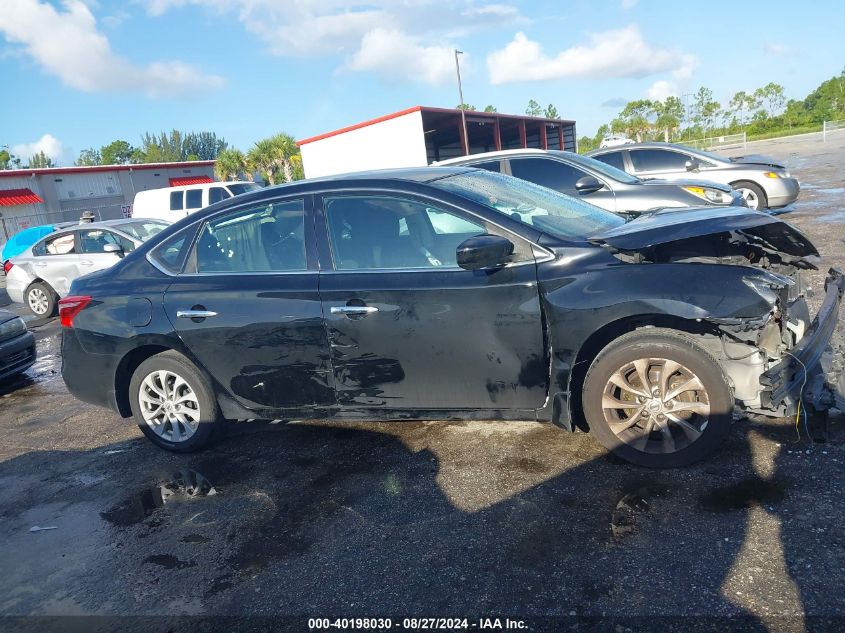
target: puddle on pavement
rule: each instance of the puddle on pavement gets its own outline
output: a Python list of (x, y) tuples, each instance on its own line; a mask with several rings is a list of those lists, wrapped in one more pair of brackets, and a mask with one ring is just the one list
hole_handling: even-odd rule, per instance
[(183, 469), (175, 474), (170, 481), (158, 484), (131, 497), (109, 511), (100, 513), (102, 518), (118, 527), (125, 527), (139, 523), (143, 521), (164, 505), (180, 499), (191, 499), (216, 495), (217, 491), (203, 475), (193, 469)]
[(818, 188), (817, 191), (822, 193), (829, 194), (845, 194), (845, 188), (840, 187), (838, 188)]
[(706, 510), (724, 513), (745, 509), (755, 505), (774, 504), (781, 502), (784, 498), (786, 493), (786, 483), (782, 481), (757, 478), (750, 478), (735, 484), (713, 489), (699, 498), (699, 505)]
[(836, 212), (823, 215), (816, 218), (815, 219), (816, 222), (825, 223), (837, 223), (845, 221), (845, 210)]
[(611, 531), (614, 538), (621, 539), (631, 535), (637, 531), (638, 520), (644, 515), (650, 512), (654, 501), (659, 498), (667, 495), (670, 490), (669, 486), (658, 484), (646, 484), (624, 495), (618, 502), (612, 514), (611, 521)]
[(144, 563), (152, 564), (160, 566), (166, 569), (182, 569), (196, 566), (196, 561), (183, 561), (172, 555), (168, 554), (159, 554), (157, 555), (151, 555), (144, 559)]

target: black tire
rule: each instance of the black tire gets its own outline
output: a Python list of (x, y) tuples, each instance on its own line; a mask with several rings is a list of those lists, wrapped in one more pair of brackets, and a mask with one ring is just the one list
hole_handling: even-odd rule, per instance
[[(644, 328), (622, 336), (606, 346), (592, 362), (585, 379), (582, 396), (583, 413), (595, 438), (617, 456), (636, 465), (652, 468), (669, 468), (685, 466), (711, 455), (730, 431), (733, 417), (734, 400), (731, 388), (717, 360), (691, 336), (675, 330), (659, 328)], [(685, 372), (691, 373), (704, 390), (682, 392), (666, 406), (644, 398), (633, 403), (631, 394), (624, 394), (610, 378), (641, 359), (673, 361), (681, 366), (670, 385), (686, 384)], [(646, 380), (655, 385), (665, 364), (645, 365)], [(617, 400), (632, 401), (631, 409), (613, 408), (614, 401), (605, 402), (606, 395)], [(677, 412), (669, 410), (673, 405), (679, 409), (690, 407), (691, 411), (680, 416), (685, 424), (668, 421), (679, 417)], [(642, 388), (638, 370), (628, 369), (638, 388)], [(693, 411), (692, 407), (702, 407), (705, 403), (709, 408), (707, 417)], [(611, 428), (608, 418), (621, 430), (619, 436)], [(642, 417), (629, 428), (623, 428), (637, 418), (636, 410)], [(648, 433), (651, 422), (662, 425)], [(651, 407), (665, 407), (656, 412)], [(659, 394), (659, 385), (653, 389)]]
[[(24, 293), (24, 302), (31, 313), (40, 318), (48, 318), (54, 316), (56, 312), (58, 302), (58, 298), (54, 290), (46, 282), (40, 281), (31, 283)], [(42, 312), (36, 311), (34, 304), (45, 306)], [(43, 301), (35, 301), (36, 292), (39, 299), (43, 299)], [(29, 297), (32, 292), (34, 297)]]
[(745, 189), (751, 192), (757, 197), (758, 203), (756, 210), (762, 211), (768, 208), (768, 201), (767, 196), (761, 187), (756, 183), (749, 181), (738, 181), (730, 184), (732, 187), (737, 190)]
[[(220, 411), (212, 389), (208, 380), (186, 357), (177, 352), (170, 350), (153, 356), (142, 362), (134, 372), (129, 385), (129, 400), (133, 415), (141, 431), (157, 446), (175, 452), (193, 452), (207, 445), (212, 436), (222, 423)], [(141, 388), (145, 378), (158, 371), (168, 372), (184, 380), (195, 399), (200, 413), (196, 416), (196, 428), (190, 436), (175, 442), (173, 438), (176, 433), (187, 434), (188, 425), (178, 422), (174, 425), (169, 420), (160, 424), (148, 423), (142, 411), (144, 406), (141, 401)], [(158, 428), (160, 432), (155, 432), (154, 427)]]

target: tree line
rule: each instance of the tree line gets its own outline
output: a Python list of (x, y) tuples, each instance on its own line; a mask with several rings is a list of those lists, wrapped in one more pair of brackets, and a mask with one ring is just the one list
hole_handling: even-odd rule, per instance
[[(530, 99), (525, 111), (525, 115), (536, 117), (542, 117), (550, 119), (559, 119), (560, 117), (557, 109), (553, 104), (549, 104), (545, 109), (534, 99)], [(456, 105), (456, 109), (470, 111), (477, 111), (476, 107), (469, 104), (464, 103)], [(486, 113), (497, 113), (498, 111), (496, 107), (492, 105), (487, 105), (482, 111)]]
[(786, 134), (803, 131), (810, 126), (818, 127), (822, 122), (845, 118), (845, 67), (839, 75), (823, 82), (802, 100), (786, 99), (784, 86), (771, 82), (750, 92), (737, 91), (724, 106), (714, 98), (711, 90), (703, 86), (696, 92), (685, 96), (690, 98), (685, 102), (673, 95), (661, 100), (640, 99), (628, 102), (614, 119), (600, 127), (593, 137), (584, 136), (579, 139), (579, 152), (597, 148), (604, 137), (611, 133), (624, 133), (639, 142), (659, 139), (667, 142), (744, 132), (750, 137), (780, 133)]

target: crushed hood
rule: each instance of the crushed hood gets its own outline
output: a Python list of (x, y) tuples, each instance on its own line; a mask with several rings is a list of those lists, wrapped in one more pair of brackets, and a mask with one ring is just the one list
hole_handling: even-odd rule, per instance
[(786, 166), (778, 162), (773, 158), (761, 155), (747, 155), (749, 156), (731, 157), (729, 160), (731, 163), (761, 165), (784, 169)]
[(770, 215), (744, 208), (732, 207), (695, 207), (684, 209), (669, 209), (641, 216), (629, 222), (589, 238), (591, 242), (622, 251), (636, 251), (659, 245), (695, 238), (719, 234), (739, 234), (767, 250), (798, 258), (818, 255), (816, 248), (801, 232), (784, 221)]

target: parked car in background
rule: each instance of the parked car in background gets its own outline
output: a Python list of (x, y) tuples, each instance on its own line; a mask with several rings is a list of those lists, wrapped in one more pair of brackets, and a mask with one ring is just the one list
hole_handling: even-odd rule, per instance
[(253, 182), (227, 181), (153, 189), (137, 192), (134, 199), (132, 210), (133, 218), (153, 218), (174, 222), (202, 208), (237, 195), (254, 191), (262, 187), (258, 184)]
[(842, 273), (830, 271), (820, 312), (813, 321), (796, 278), (818, 253), (806, 237), (778, 218), (741, 207), (660, 211), (625, 222), (622, 218), (575, 198), (502, 174), (460, 167), (422, 167), (300, 181), (223, 201), (176, 223), (109, 269), (75, 280), (69, 296), (61, 300), (63, 379), (74, 396), (134, 418), (148, 439), (168, 450), (189, 451), (203, 447), (223, 419), (536, 419), (590, 431), (618, 456), (648, 467), (680, 466), (709, 455), (732, 428), (734, 406), (773, 416), (793, 415), (805, 382), (819, 371), (819, 358), (831, 340), (845, 283)]
[(130, 219), (113, 220), (76, 225), (51, 233), (7, 262), (6, 273), (6, 289), (12, 301), (25, 304), (34, 315), (43, 317), (54, 315), (59, 298), (67, 294), (73, 280), (80, 276), (110, 267), (126, 254), (132, 251), (144, 241), (154, 236), (167, 227), (170, 223), (159, 220)]
[(750, 208), (759, 210), (780, 208), (792, 203), (797, 199), (800, 189), (798, 181), (790, 175), (783, 164), (764, 156), (727, 157), (678, 145), (663, 143), (643, 143), (610, 150), (597, 150), (587, 154), (612, 166), (642, 178), (657, 178), (670, 180), (693, 177), (729, 185), (741, 193)]
[(636, 142), (623, 134), (610, 134), (602, 139), (600, 143), (600, 148), (612, 147), (630, 144)]
[(36, 350), (34, 337), (28, 330), (23, 320), (18, 316), (9, 311), (0, 309), (0, 380), (4, 380), (10, 377), (21, 373), (30, 367), (36, 360)]
[(745, 206), (743, 198), (726, 185), (692, 180), (677, 181), (643, 180), (598, 160), (567, 151), (531, 149), (517, 149), (477, 154), (441, 161), (437, 165), (465, 165), (514, 176), (584, 200), (611, 212), (632, 215), (663, 208), (678, 207), (700, 207)]
[(2, 251), (0, 251), (0, 259), (3, 263), (5, 273), (5, 264), (10, 258), (19, 254), (43, 237), (63, 227), (77, 224), (74, 222), (65, 222), (61, 223), (35, 226), (24, 229), (12, 236), (3, 246)]

